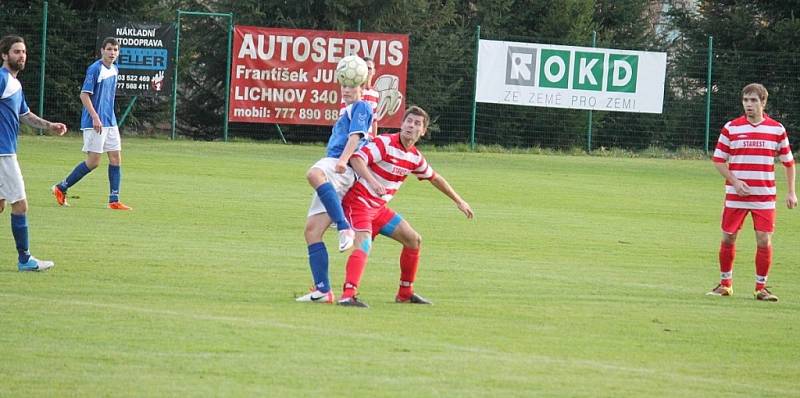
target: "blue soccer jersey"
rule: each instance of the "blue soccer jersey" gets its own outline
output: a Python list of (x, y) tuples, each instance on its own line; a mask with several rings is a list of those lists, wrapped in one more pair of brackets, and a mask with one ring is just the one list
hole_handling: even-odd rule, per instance
[(327, 145), (327, 157), (339, 158), (342, 153), (350, 135), (355, 134), (360, 134), (365, 138), (372, 124), (373, 115), (372, 110), (367, 102), (360, 100), (347, 106), (333, 127), (332, 132)]
[[(92, 103), (104, 127), (116, 126), (117, 122), (114, 109), (118, 69), (116, 65), (112, 63), (111, 67), (106, 67), (102, 62), (102, 60), (98, 60), (87, 68), (86, 77), (82, 87), (81, 92), (85, 92), (90, 94)], [(88, 129), (93, 128), (92, 118), (84, 107), (82, 114), (81, 121), (81, 129)]]
[(30, 111), (25, 100), (21, 84), (6, 68), (2, 67), (0, 69), (0, 156), (7, 155), (11, 155), (16, 154), (17, 140), (20, 123), (19, 116), (27, 114)]

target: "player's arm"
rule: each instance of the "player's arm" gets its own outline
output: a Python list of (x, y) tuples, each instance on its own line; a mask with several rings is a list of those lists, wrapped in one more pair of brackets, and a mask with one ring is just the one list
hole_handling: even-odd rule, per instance
[(103, 127), (102, 122), (92, 103), (91, 98), (91, 93), (84, 91), (80, 93), (80, 99), (82, 104), (89, 114), (92, 120), (94, 130), (99, 133), (101, 132)]
[(358, 147), (358, 145), (362, 138), (362, 135), (358, 133), (353, 133), (349, 135), (349, 136), (345, 146), (341, 155), (335, 167), (335, 171), (340, 174), (346, 173), (347, 168), (347, 164), (351, 159), (351, 157)]
[(733, 175), (730, 171), (728, 167), (727, 163), (717, 162), (716, 161), (713, 163), (720, 175), (721, 175), (733, 186), (739, 196), (748, 196), (750, 192), (750, 187), (744, 181), (740, 180)]
[(67, 128), (65, 124), (61, 123), (53, 123), (39, 117), (32, 112), (29, 112), (25, 114), (20, 116), (20, 121), (25, 124), (38, 129), (42, 129), (54, 132), (61, 136), (67, 132)]
[(352, 167), (359, 177), (364, 179), (369, 185), (375, 193), (381, 196), (385, 195), (386, 193), (385, 187), (381, 184), (377, 180), (368, 167), (367, 161), (359, 156), (353, 156), (350, 162)]
[(792, 209), (796, 207), (798, 203), (795, 188), (795, 184), (796, 170), (795, 165), (793, 162), (790, 166), (786, 166), (786, 170), (787, 186), (788, 189), (786, 201), (787, 208)]
[(745, 182), (740, 180), (730, 172), (727, 162), (730, 156), (730, 135), (728, 129), (728, 123), (722, 128), (712, 159), (713, 163), (718, 172), (733, 186), (739, 196), (748, 196), (750, 192), (750, 187)]
[(468, 219), (472, 219), (474, 215), (473, 211), (468, 203), (462, 199), (458, 193), (451, 187), (444, 177), (438, 174), (436, 174), (430, 181), (433, 186), (450, 198), (467, 217)]

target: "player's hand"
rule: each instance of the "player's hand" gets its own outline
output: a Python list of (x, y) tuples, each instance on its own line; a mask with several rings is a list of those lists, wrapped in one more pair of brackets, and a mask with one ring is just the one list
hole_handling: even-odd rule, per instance
[(465, 214), (468, 219), (472, 219), (474, 217), (474, 213), (470, 206), (467, 202), (463, 201), (462, 201), (457, 204), (460, 211), (461, 211)]
[(347, 163), (346, 161), (342, 161), (340, 160), (335, 166), (335, 172), (339, 174), (344, 174), (347, 170)]
[(0, 199), (0, 212), (1, 214), (4, 210), (5, 206), (5, 199)]
[(386, 193), (386, 188), (376, 180), (372, 178), (367, 181), (370, 186), (375, 193), (379, 196), (384, 196)]
[(794, 192), (790, 192), (787, 196), (786, 201), (787, 208), (790, 209), (797, 207), (798, 203), (797, 197), (795, 193)]
[(96, 116), (92, 118), (93, 128), (98, 134), (102, 133), (103, 124), (99, 117), (100, 116)]
[(733, 184), (733, 186), (739, 196), (748, 196), (750, 193), (750, 186), (743, 181), (737, 179)]
[(56, 132), (59, 136), (63, 136), (67, 131), (67, 128), (65, 124), (61, 123), (52, 123), (49, 125), (49, 129), (54, 132)]

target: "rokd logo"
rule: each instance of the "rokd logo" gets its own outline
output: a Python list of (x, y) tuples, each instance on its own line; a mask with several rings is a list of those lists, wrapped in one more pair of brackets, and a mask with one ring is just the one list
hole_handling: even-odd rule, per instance
[(508, 46), (507, 51), (506, 76), (505, 80), (506, 84), (526, 86), (535, 86), (534, 73), (534, 67), (536, 63), (536, 54), (537, 50), (534, 48)]
[(639, 55), (564, 49), (519, 47), (509, 46), (507, 50), (506, 85), (533, 86), (538, 82), (538, 86), (543, 88), (630, 93), (636, 93)]

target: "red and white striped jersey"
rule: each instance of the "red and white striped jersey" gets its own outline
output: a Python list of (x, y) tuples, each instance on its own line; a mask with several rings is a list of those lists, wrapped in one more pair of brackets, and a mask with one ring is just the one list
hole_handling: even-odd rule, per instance
[(401, 142), (399, 133), (392, 134), (382, 134), (353, 154), (366, 161), (368, 167), (379, 183), (386, 188), (386, 194), (382, 197), (373, 192), (364, 178), (357, 180), (347, 195), (355, 195), (356, 199), (370, 207), (377, 208), (386, 204), (396, 193), (409, 174), (413, 174), (420, 180), (429, 180), (434, 178), (436, 174), (416, 147), (405, 148)]
[(775, 175), (774, 169), (775, 157), (777, 155), (785, 167), (790, 167), (794, 164), (794, 160), (786, 131), (783, 125), (764, 114), (764, 119), (759, 125), (751, 125), (745, 115), (726, 123), (722, 130), (713, 157), (713, 161), (719, 163), (728, 163), (728, 167), (733, 176), (745, 182), (750, 188), (750, 196), (739, 196), (730, 182), (726, 181), (726, 191), (725, 206), (731, 208), (756, 209), (775, 209), (776, 194)]
[[(366, 88), (362, 90), (362, 96), (361, 100), (366, 102), (369, 106), (373, 113), (373, 118), (377, 108), (379, 97), (379, 95), (377, 91), (373, 89), (366, 89)], [(370, 140), (374, 139), (377, 133), (372, 131), (372, 124), (367, 133), (368, 137), (364, 137)], [(344, 99), (341, 100), (339, 111), (339, 116), (343, 113), (346, 107)]]

